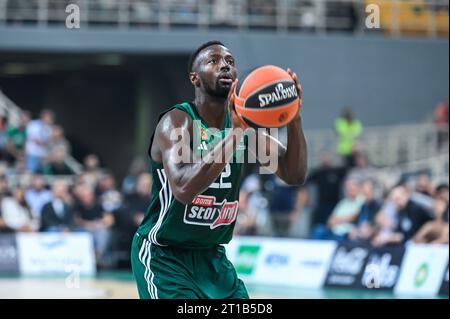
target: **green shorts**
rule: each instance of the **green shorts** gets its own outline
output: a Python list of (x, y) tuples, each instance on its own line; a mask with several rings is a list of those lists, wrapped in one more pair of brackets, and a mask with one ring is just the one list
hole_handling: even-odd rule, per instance
[(249, 299), (245, 284), (239, 279), (233, 266), (226, 256), (224, 247), (219, 245), (206, 249), (185, 249), (168, 246), (158, 246), (153, 244), (146, 238), (136, 233), (133, 240), (131, 255), (132, 267), (137, 286), (140, 299)]

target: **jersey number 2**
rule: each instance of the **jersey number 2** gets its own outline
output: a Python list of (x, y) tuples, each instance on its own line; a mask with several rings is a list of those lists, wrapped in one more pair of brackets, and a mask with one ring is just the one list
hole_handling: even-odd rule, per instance
[(224, 171), (221, 173), (219, 182), (218, 183), (216, 182), (212, 184), (211, 184), (210, 188), (217, 189), (228, 189), (232, 188), (232, 183), (230, 182), (224, 182), (225, 179), (231, 176), (231, 165), (229, 164), (228, 163), (225, 167)]

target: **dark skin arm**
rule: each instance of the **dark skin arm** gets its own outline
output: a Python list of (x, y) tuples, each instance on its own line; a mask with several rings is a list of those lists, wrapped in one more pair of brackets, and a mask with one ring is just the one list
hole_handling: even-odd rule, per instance
[[(210, 151), (202, 161), (192, 163), (178, 162), (180, 145), (184, 145), (183, 149), (189, 152), (188, 157), (191, 158), (192, 152), (189, 139), (183, 140), (180, 135), (177, 140), (171, 139), (171, 132), (180, 127), (182, 132), (189, 132), (190, 136), (193, 136), (193, 121), (185, 112), (175, 109), (163, 116), (156, 129), (154, 141), (152, 148), (152, 157), (155, 161), (162, 162), (173, 194), (176, 199), (183, 204), (190, 204), (196, 196), (208, 188), (218, 177), (223, 171), (231, 159), (238, 142), (242, 136), (245, 128), (239, 119), (232, 113), (233, 128), (242, 128), (233, 134), (229, 134)], [(214, 160), (218, 153), (229, 155), (218, 162)], [(233, 89), (237, 82), (234, 82), (232, 89)]]

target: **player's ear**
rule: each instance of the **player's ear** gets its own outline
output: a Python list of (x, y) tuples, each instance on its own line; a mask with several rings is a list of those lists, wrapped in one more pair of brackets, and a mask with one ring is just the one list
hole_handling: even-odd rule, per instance
[(189, 75), (191, 83), (196, 87), (200, 87), (200, 81), (198, 75), (198, 73), (196, 72), (191, 72)]

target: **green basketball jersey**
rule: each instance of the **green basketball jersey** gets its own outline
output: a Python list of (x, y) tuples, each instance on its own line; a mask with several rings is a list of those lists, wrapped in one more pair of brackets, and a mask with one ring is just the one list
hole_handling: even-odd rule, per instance
[[(151, 201), (138, 232), (141, 236), (145, 236), (155, 245), (169, 245), (190, 248), (204, 248), (227, 243), (231, 240), (238, 211), (239, 188), (241, 176), (242, 160), (238, 160), (238, 157), (242, 158), (246, 143), (242, 140), (235, 151), (232, 162), (226, 165), (223, 171), (207, 190), (195, 197), (191, 204), (185, 205), (176, 200), (173, 195), (168, 179), (162, 164), (151, 160), (152, 166), (153, 183)], [(194, 105), (186, 103), (173, 106), (169, 111), (176, 108), (185, 112), (194, 119), (194, 133), (192, 138), (193, 151), (197, 154), (206, 153), (227, 134), (226, 130), (232, 128), (230, 115), (227, 111), (224, 130), (220, 131), (209, 129), (198, 113)]]

